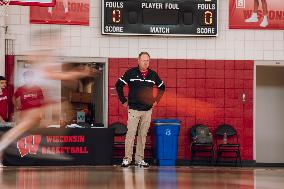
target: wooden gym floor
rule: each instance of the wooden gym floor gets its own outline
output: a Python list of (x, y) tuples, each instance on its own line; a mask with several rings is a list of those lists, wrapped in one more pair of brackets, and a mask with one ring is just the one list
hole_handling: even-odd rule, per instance
[(0, 189), (38, 189), (42, 188), (55, 189), (64, 188), (73, 189), (92, 189), (96, 188), (101, 189), (174, 189), (196, 189), (279, 189), (284, 189), (284, 168), (241, 168), (219, 167), (152, 167), (145, 169), (141, 168), (137, 168), (133, 166), (129, 168), (122, 168), (119, 166), (80, 166), (72, 167), (68, 166), (50, 167), (6, 167), (0, 168)]

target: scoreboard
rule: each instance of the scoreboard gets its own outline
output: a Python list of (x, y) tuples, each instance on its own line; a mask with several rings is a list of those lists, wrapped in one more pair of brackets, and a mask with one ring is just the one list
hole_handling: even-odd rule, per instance
[(102, 34), (121, 35), (156, 35), (179, 36), (217, 36), (218, 32), (217, 27), (217, 16), (218, 11), (217, 0), (102, 0)]

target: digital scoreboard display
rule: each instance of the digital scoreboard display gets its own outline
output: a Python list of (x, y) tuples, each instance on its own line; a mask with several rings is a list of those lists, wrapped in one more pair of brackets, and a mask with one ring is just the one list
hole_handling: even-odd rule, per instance
[(102, 0), (102, 34), (121, 35), (161, 35), (184, 36), (217, 36), (218, 31), (217, 28), (217, 0)]

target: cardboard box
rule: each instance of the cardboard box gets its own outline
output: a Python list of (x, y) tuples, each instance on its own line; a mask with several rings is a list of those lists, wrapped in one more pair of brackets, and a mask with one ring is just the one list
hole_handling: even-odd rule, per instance
[(81, 102), (84, 103), (91, 103), (91, 94), (89, 93), (82, 93), (82, 97)]
[(82, 96), (82, 94), (81, 93), (71, 92), (70, 95), (70, 102), (81, 102)]

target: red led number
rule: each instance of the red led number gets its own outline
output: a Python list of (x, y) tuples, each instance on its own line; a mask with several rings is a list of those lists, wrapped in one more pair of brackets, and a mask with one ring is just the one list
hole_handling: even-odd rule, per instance
[(211, 11), (205, 11), (204, 19), (204, 23), (207, 25), (211, 25), (213, 22), (213, 15)]
[(115, 8), (112, 12), (112, 19), (113, 23), (120, 23), (121, 21), (121, 11), (116, 9)]

